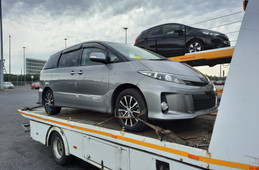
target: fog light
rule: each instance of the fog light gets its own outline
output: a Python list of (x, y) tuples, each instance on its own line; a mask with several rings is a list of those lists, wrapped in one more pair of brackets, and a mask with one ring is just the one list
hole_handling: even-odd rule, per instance
[(168, 104), (166, 102), (162, 102), (161, 105), (162, 111), (166, 111), (168, 108)]

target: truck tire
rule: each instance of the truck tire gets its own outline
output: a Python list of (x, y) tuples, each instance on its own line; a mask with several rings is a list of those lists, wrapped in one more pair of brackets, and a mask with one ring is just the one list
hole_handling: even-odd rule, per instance
[(55, 132), (54, 132), (51, 137), (51, 149), (53, 157), (56, 162), (61, 165), (64, 165), (69, 162), (70, 157), (65, 155), (65, 148), (63, 140), (59, 133)]
[(59, 113), (61, 109), (61, 107), (55, 107), (54, 105), (55, 101), (54, 100), (54, 96), (52, 90), (47, 90), (44, 94), (43, 99), (43, 103), (45, 110), (45, 112), (49, 115), (55, 115)]
[[(118, 118), (118, 120), (121, 126), (125, 128), (125, 130), (133, 132), (138, 132), (144, 130), (147, 126), (136, 118), (139, 116), (139, 118), (145, 121), (148, 121), (148, 112), (145, 100), (143, 96), (137, 89), (131, 88), (130, 89), (126, 89), (121, 92), (118, 96), (116, 100), (115, 107), (115, 115), (116, 117), (121, 116), (130, 116), (133, 118), (129, 119)], [(141, 116), (138, 115), (141, 114)]]

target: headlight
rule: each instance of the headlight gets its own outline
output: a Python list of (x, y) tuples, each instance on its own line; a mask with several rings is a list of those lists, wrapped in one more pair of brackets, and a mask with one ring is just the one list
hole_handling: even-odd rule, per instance
[(215, 85), (212, 83), (211, 83), (213, 87), (213, 92), (216, 93), (217, 93), (217, 89)]
[(220, 34), (219, 33), (211, 32), (210, 35), (215, 36), (219, 36)]
[(217, 36), (221, 35), (220, 34), (215, 32), (203, 31), (202, 33), (206, 35)]
[(206, 35), (209, 35), (211, 33), (206, 31), (205, 31), (201, 32)]
[(184, 81), (180, 79), (171, 74), (158, 72), (152, 71), (139, 71), (137, 72), (146, 76), (154, 78), (160, 80), (171, 82), (179, 84), (186, 84), (183, 82)]

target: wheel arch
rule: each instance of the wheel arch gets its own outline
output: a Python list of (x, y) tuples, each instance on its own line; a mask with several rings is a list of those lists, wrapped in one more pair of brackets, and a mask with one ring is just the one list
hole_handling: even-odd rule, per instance
[(124, 84), (123, 84), (119, 86), (114, 90), (111, 100), (111, 111), (113, 115), (115, 107), (117, 97), (118, 97), (121, 92), (126, 89), (133, 88), (139, 91), (140, 93), (143, 97), (145, 101), (146, 104), (146, 102), (145, 98), (141, 90), (135, 85), (128, 83)]
[(49, 146), (51, 145), (51, 139), (54, 133), (58, 133), (62, 138), (65, 148), (65, 155), (68, 156), (70, 155), (69, 147), (68, 142), (64, 133), (62, 130), (63, 129), (57, 128), (59, 127), (52, 126), (49, 130), (47, 134), (46, 141), (46, 145)]
[(189, 43), (196, 40), (202, 42), (200, 43), (204, 44), (204, 41), (200, 38), (194, 37), (190, 39), (186, 42), (186, 48), (189, 44)]

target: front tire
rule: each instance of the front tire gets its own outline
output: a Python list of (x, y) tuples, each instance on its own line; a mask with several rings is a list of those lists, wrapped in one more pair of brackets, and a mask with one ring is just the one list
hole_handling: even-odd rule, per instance
[(202, 51), (204, 47), (203, 48), (203, 43), (199, 40), (194, 40), (190, 41), (187, 45), (186, 52), (188, 53), (192, 53)]
[(43, 100), (43, 104), (45, 109), (45, 112), (49, 115), (55, 115), (59, 113), (61, 109), (61, 107), (55, 107), (54, 104), (54, 96), (52, 90), (47, 90), (44, 94)]
[(55, 132), (52, 135), (51, 140), (52, 154), (54, 159), (57, 163), (61, 165), (65, 165), (69, 161), (70, 157), (65, 155), (65, 148), (63, 140), (59, 133)]
[(129, 119), (118, 118), (118, 120), (121, 126), (125, 128), (125, 130), (133, 132), (138, 132), (143, 130), (147, 127), (145, 124), (138, 120), (138, 117), (143, 120), (146, 121), (148, 120), (148, 116), (147, 113), (148, 113), (146, 104), (145, 100), (143, 96), (138, 90), (131, 88), (129, 89), (123, 90), (119, 95), (116, 100), (115, 109), (115, 116), (130, 116), (133, 118)]

